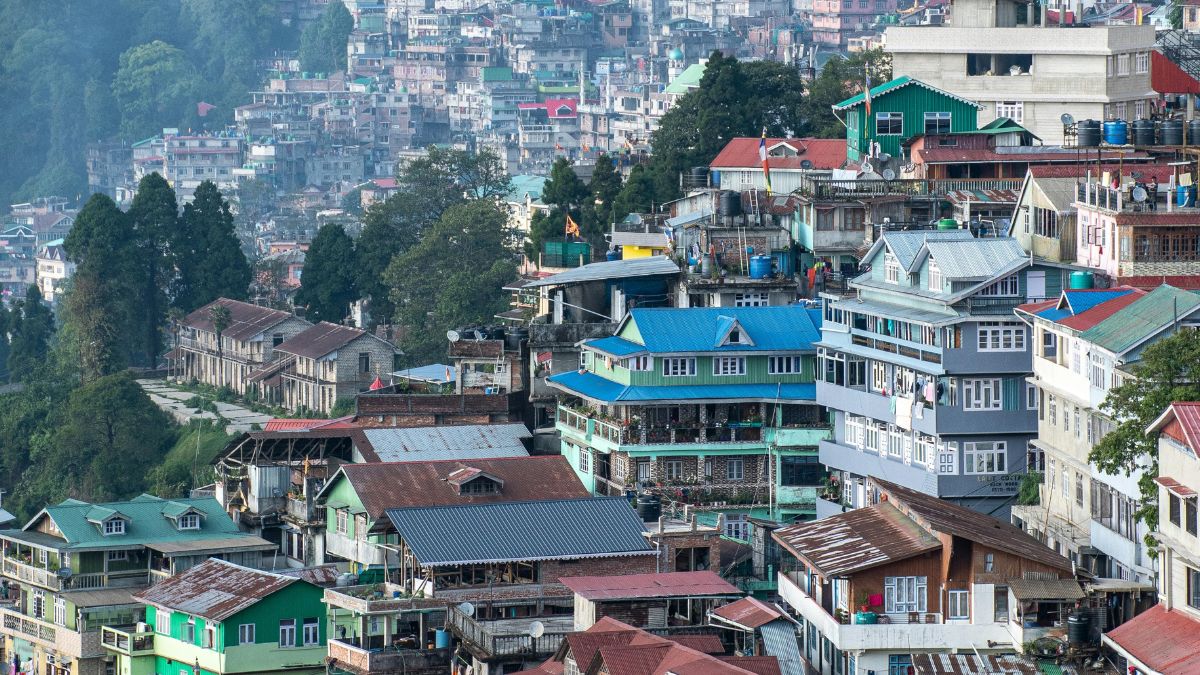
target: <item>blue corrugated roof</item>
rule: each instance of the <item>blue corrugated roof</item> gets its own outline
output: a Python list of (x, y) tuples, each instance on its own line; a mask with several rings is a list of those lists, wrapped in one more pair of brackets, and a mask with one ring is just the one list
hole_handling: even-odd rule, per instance
[[(812, 344), (820, 339), (820, 327), (819, 314), (815, 316), (804, 307), (799, 305), (764, 307), (678, 308), (652, 308), (632, 309), (630, 318), (636, 325), (646, 347), (652, 353), (675, 353), (759, 351), (806, 351), (814, 349)], [(717, 345), (732, 324), (735, 319), (752, 343)]]
[(606, 354), (617, 357), (622, 357), (647, 351), (644, 346), (620, 337), (613, 336), (611, 337), (601, 338), (588, 341), (584, 344), (591, 349)]
[(1064, 293), (1073, 314), (1080, 314), (1101, 304), (1131, 293), (1133, 289), (1122, 289), (1118, 290), (1101, 291), (1091, 290), (1068, 290)]
[(642, 402), (672, 400), (764, 400), (815, 401), (815, 384), (750, 384), (629, 386), (609, 380), (590, 372), (571, 371), (550, 376), (548, 380), (559, 388), (589, 399), (608, 402)]
[(645, 526), (625, 499), (614, 497), (427, 507), (387, 510), (387, 516), (422, 565), (437, 566), (458, 564), (605, 557), (653, 552), (643, 535)]

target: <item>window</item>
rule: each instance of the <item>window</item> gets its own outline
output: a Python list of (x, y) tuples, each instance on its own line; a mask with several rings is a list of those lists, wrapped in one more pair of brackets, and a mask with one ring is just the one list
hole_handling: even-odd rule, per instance
[(641, 355), (632, 357), (626, 360), (626, 366), (630, 371), (642, 372), (651, 371), (653, 368), (653, 357), (648, 355)]
[(745, 357), (713, 357), (713, 374), (717, 376), (745, 375)]
[(106, 557), (109, 562), (116, 562), (128, 560), (128, 551), (122, 550), (111, 550), (106, 552)]
[(186, 643), (193, 644), (195, 643), (195, 618), (189, 618), (185, 623), (181, 625), (180, 640)]
[(60, 596), (55, 598), (54, 603), (54, 623), (61, 626), (66, 626), (66, 599)]
[(360, 373), (365, 373), (370, 371), (370, 352), (360, 352), (358, 355), (358, 369)]
[(888, 389), (888, 379), (887, 364), (880, 361), (871, 361), (871, 389), (875, 392), (882, 392)]
[(835, 223), (835, 210), (832, 208), (816, 208), (816, 230), (833, 230)]
[(977, 329), (978, 347), (979, 351), (1024, 351), (1026, 344), (1026, 328), (1023, 324), (998, 322), (980, 322)]
[(928, 283), (928, 288), (930, 291), (941, 292), (944, 284), (942, 275), (936, 262), (930, 257), (927, 269)]
[(310, 646), (319, 644), (319, 623), (317, 618), (305, 618), (303, 622), (302, 630), (303, 645)]
[(1058, 409), (1056, 396), (1051, 393), (1048, 397), (1048, 420), (1050, 425), (1053, 426), (1057, 424), (1057, 409)]
[(239, 644), (253, 644), (255, 641), (255, 624), (252, 623), (248, 624), (240, 624), (238, 631), (238, 640)]
[(726, 468), (727, 480), (737, 480), (739, 481), (744, 479), (744, 460), (740, 458), (731, 458), (727, 460)]
[(1035, 233), (1039, 236), (1050, 238), (1059, 238), (1059, 232), (1058, 213), (1053, 209), (1049, 209), (1034, 207), (1035, 229)]
[(39, 589), (35, 589), (32, 594), (31, 609), (33, 618), (44, 619), (45, 617), (45, 594), (43, 590)]
[(1081, 412), (1079, 407), (1075, 407), (1073, 412), (1074, 426), (1074, 434), (1077, 439), (1081, 438)]
[(967, 442), (963, 444), (964, 450), (964, 474), (989, 474), (1006, 473), (1006, 442)]
[(952, 590), (948, 592), (948, 619), (969, 619), (969, 591), (965, 590)]
[(735, 328), (730, 331), (727, 337), (726, 342), (728, 344), (741, 344), (741, 331)]
[[(590, 448), (580, 447), (578, 449), (578, 466), (580, 471), (585, 473), (590, 471)], [(488, 491), (494, 491), (495, 482), (487, 481), (487, 484), (493, 488)]]
[(123, 535), (125, 532), (125, 520), (118, 518), (114, 518), (104, 522), (103, 527), (103, 532), (105, 536), (114, 535)]
[(1185, 501), (1185, 513), (1184, 528), (1189, 535), (1197, 536), (1197, 502), (1195, 498), (1190, 498)]
[(862, 231), (865, 224), (865, 209), (861, 208), (845, 208), (843, 211), (842, 230), (851, 232)]
[(1084, 503), (1084, 480), (1083, 475), (1077, 471), (1075, 473), (1075, 502), (1077, 507), (1083, 507)]
[(636, 470), (637, 480), (640, 482), (649, 482), (651, 479), (651, 462), (648, 460), (639, 460), (636, 464)]
[(663, 376), (693, 376), (696, 374), (695, 363), (695, 358), (689, 357), (683, 358), (662, 358), (663, 367), (662, 372)]
[(914, 446), (912, 462), (920, 465), (927, 466), (935, 452), (936, 442), (934, 438), (929, 436), (919, 435)]
[(924, 132), (926, 135), (935, 134), (948, 134), (951, 130), (951, 114), (948, 112), (926, 112), (924, 115)]
[(1039, 390), (1036, 385), (1030, 383), (1026, 383), (1026, 408), (1029, 410), (1037, 410), (1039, 407), (1038, 403), (1039, 395)]
[(1168, 495), (1169, 503), (1169, 521), (1176, 526), (1181, 526), (1181, 500), (1177, 495), (1169, 493)]
[(774, 375), (789, 374), (802, 374), (802, 358), (798, 356), (771, 356), (768, 361), (768, 374)]
[(900, 284), (901, 268), (896, 257), (889, 252), (885, 256), (885, 280), (889, 283), (896, 284)]
[(1001, 391), (1001, 382), (1000, 378), (978, 379), (965, 379), (963, 381), (963, 404), (964, 410), (1000, 410), (1002, 406)]
[(1117, 76), (1125, 76), (1130, 74), (1131, 56), (1129, 53), (1117, 55), (1116, 64)]
[(939, 447), (938, 458), (937, 473), (943, 475), (957, 475), (958, 471), (958, 449), (957, 442), (951, 441)]
[(983, 288), (979, 293), (980, 296), (1017, 296), (1019, 293), (1019, 281), (1018, 276), (1014, 274), (999, 280)]
[(1149, 72), (1149, 67), (1150, 57), (1148, 52), (1140, 52), (1134, 55), (1134, 69), (1136, 74), (1144, 74)]
[(1008, 604), (1008, 586), (998, 585), (994, 587), (994, 622), (1005, 622), (1009, 619)]
[(766, 292), (753, 292), (749, 293), (739, 293), (734, 295), (734, 307), (748, 307), (767, 306), (769, 303), (769, 294)]
[(343, 508), (344, 509), (337, 509), (336, 512), (335, 528), (337, 533), (342, 534), (348, 534), (348, 527), (349, 515), (348, 510)]
[(809, 486), (821, 484), (824, 474), (823, 468), (818, 457), (809, 455), (810, 456), (785, 456), (781, 458), (780, 474), (782, 486)]
[(178, 518), (178, 530), (196, 530), (200, 529), (200, 515), (192, 513), (183, 515)]
[(201, 645), (203, 648), (214, 649), (216, 648), (216, 626), (209, 623), (206, 623)]
[(281, 648), (287, 648), (296, 646), (296, 619), (282, 619), (279, 623), (279, 641), (278, 643)]
[(1187, 601), (1189, 606), (1196, 609), (1200, 609), (1200, 571), (1187, 567)]
[(984, 570), (986, 572), (990, 572), (994, 571), (994, 553), (985, 553)]
[(903, 113), (895, 112), (880, 112), (876, 114), (876, 136), (891, 135), (901, 135), (903, 130)]
[(680, 480), (682, 477), (682, 468), (683, 464), (681, 460), (668, 460), (664, 462), (665, 474), (665, 478), (668, 480)]
[(750, 529), (750, 523), (746, 519), (748, 515), (744, 514), (729, 514), (725, 523), (724, 535), (734, 539), (745, 540), (749, 539)]
[(888, 656), (888, 675), (907, 675), (911, 672), (912, 666), (911, 655), (903, 654), (894, 654)]
[(927, 607), (927, 577), (908, 576), (910, 577), (885, 577), (884, 590), (884, 597), (885, 613), (925, 612)]
[(1023, 122), (1023, 102), (1015, 101), (1003, 101), (997, 102), (996, 109), (996, 118), (1006, 117), (1018, 123)]

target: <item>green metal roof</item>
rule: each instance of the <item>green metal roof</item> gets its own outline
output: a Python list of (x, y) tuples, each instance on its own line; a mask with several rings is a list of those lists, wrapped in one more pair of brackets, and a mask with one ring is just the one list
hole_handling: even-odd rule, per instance
[(685, 94), (690, 90), (698, 87), (707, 67), (707, 63), (697, 63), (689, 66), (674, 79), (668, 85), (664, 90), (665, 93), (672, 94)]
[(1200, 305), (1200, 296), (1168, 285), (1162, 285), (1081, 334), (1079, 338), (1096, 345), (1114, 354), (1121, 354), (1137, 346), (1170, 326), (1174, 321), (1185, 316)]
[(486, 67), (482, 69), (482, 80), (485, 82), (490, 82), (509, 81), (513, 80), (513, 71), (511, 67)]
[[(41, 518), (50, 518), (61, 534), (61, 539), (55, 536), (53, 545), (60, 549), (94, 549), (119, 548), (156, 543), (200, 541), (212, 539), (227, 540), (239, 537), (258, 540), (252, 535), (242, 533), (216, 500), (210, 497), (181, 499), (170, 501), (149, 495), (142, 495), (130, 501), (99, 504), (94, 505), (76, 500), (67, 500), (57, 505), (47, 507), (30, 521), (22, 530), (2, 531), (0, 535), (31, 542), (30, 535), (40, 534), (33, 530)], [(178, 515), (192, 509), (202, 515), (200, 528), (195, 530), (178, 530), (174, 518)], [(127, 520), (124, 534), (105, 536), (99, 523), (114, 516), (121, 516)]]
[[(882, 96), (910, 85), (916, 85), (947, 97), (981, 109), (984, 107), (978, 103), (938, 88), (908, 76), (902, 76), (890, 81), (871, 88), (870, 92), (873, 100)], [(834, 105), (832, 109), (843, 110), (857, 106), (865, 101), (864, 94), (860, 93), (854, 96)]]
[(1012, 119), (1005, 117), (1001, 117), (995, 119), (976, 130), (972, 130), (953, 132), (951, 134), (980, 134), (995, 135), (1011, 133), (1028, 133), (1036, 139), (1041, 139), (1036, 135)]

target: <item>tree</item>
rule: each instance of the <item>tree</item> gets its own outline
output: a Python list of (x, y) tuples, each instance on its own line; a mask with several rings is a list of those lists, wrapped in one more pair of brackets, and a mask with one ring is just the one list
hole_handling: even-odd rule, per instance
[(153, 367), (162, 351), (162, 330), (168, 305), (166, 291), (174, 276), (174, 262), (171, 257), (169, 243), (177, 228), (178, 210), (175, 191), (160, 174), (152, 173), (142, 179), (127, 215), (130, 221), (136, 249), (136, 259), (132, 261), (137, 271), (135, 285), (138, 289), (138, 302), (135, 306), (135, 318), (141, 331), (144, 364)]
[(619, 222), (632, 213), (649, 213), (657, 200), (655, 181), (649, 169), (641, 165), (634, 165), (627, 180), (613, 201), (612, 208), (612, 218), (614, 222)]
[(86, 383), (122, 371), (128, 364), (128, 336), (125, 331), (130, 322), (128, 308), (121, 300), (129, 295), (113, 289), (121, 287), (115, 279), (107, 278), (94, 266), (81, 267), (76, 271), (64, 301), (64, 322), (73, 336), (72, 346), (76, 352), (82, 381)]
[(174, 304), (188, 313), (220, 297), (246, 299), (251, 278), (251, 270), (234, 232), (233, 217), (229, 204), (212, 181), (204, 181), (195, 190), (192, 202), (185, 205), (171, 248), (177, 269)]
[(324, 321), (340, 323), (348, 316), (351, 303), (358, 298), (355, 280), (355, 257), (354, 244), (340, 224), (326, 224), (320, 228), (306, 255), (301, 287), (295, 298), (296, 305), (306, 307), (306, 318), (313, 322)]
[(299, 54), (301, 66), (303, 70), (327, 73), (346, 70), (348, 38), (354, 27), (354, 18), (342, 2), (331, 2), (320, 18), (306, 27), (301, 36)]
[(444, 357), (446, 348), (444, 337), (446, 330), (491, 321), (495, 314), (507, 308), (508, 299), (501, 288), (516, 275), (516, 252), (513, 248), (514, 239), (507, 225), (507, 215), (493, 202), (484, 199), (450, 207), (423, 235), (419, 244), (393, 260), (385, 274), (385, 281), (396, 307), (396, 322), (407, 330), (401, 346), (410, 359), (417, 363), (434, 361)]
[(185, 121), (194, 110), (201, 81), (200, 76), (183, 51), (166, 43), (157, 41), (136, 46), (122, 53), (113, 84), (113, 93), (121, 113), (121, 131), (126, 138), (139, 139), (158, 132), (165, 126), (178, 125)]
[(821, 138), (844, 138), (846, 133), (845, 126), (833, 112), (832, 106), (862, 91), (865, 84), (865, 74), (869, 71), (872, 85), (876, 86), (892, 80), (891, 56), (881, 49), (854, 53), (849, 57), (835, 56), (825, 64), (816, 80), (810, 85), (810, 89), (801, 106), (810, 133)]
[(597, 247), (602, 245), (604, 229), (597, 226), (593, 209), (594, 199), (588, 185), (581, 181), (568, 159), (559, 157), (552, 166), (550, 174), (542, 189), (542, 201), (554, 207), (548, 217), (538, 219), (531, 227), (530, 237), (532, 251), (535, 255), (542, 250), (545, 241), (564, 236), (566, 218), (568, 214), (580, 228), (580, 235)]
[(591, 179), (588, 185), (593, 201), (590, 218), (600, 230), (606, 231), (613, 220), (612, 206), (622, 187), (621, 175), (617, 172), (613, 158), (602, 152), (597, 158)]
[[(218, 356), (218, 361), (223, 360), (223, 335), (225, 330), (228, 329), (232, 322), (232, 316), (229, 308), (223, 305), (218, 304), (209, 308), (209, 318), (212, 324), (216, 337)], [(223, 378), (219, 378), (219, 386), (224, 386)], [(223, 374), (223, 369), (218, 369), (218, 372)]]
[(44, 304), (40, 290), (36, 285), (30, 285), (27, 291), (25, 298), (14, 305), (11, 316), (11, 342), (7, 359), (7, 369), (10, 379), (14, 381), (24, 381), (31, 377), (46, 360), (53, 331), (53, 317), (49, 308)]
[(1158, 522), (1157, 484), (1152, 481), (1158, 474), (1157, 438), (1146, 434), (1145, 429), (1174, 401), (1200, 401), (1200, 331), (1182, 330), (1148, 347), (1143, 352), (1141, 361), (1132, 367), (1134, 377), (1111, 389), (1101, 408), (1115, 423), (1113, 429), (1098, 441), (1088, 457), (1097, 469), (1112, 475), (1128, 474), (1139, 469), (1145, 469), (1141, 483), (1142, 498), (1138, 516), (1151, 531), (1156, 531)]

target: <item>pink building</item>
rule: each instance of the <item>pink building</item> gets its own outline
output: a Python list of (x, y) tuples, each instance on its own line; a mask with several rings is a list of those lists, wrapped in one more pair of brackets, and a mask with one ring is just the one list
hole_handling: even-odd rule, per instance
[(813, 41), (821, 45), (841, 48), (847, 46), (850, 37), (874, 30), (879, 18), (885, 15), (895, 13), (897, 8), (897, 0), (813, 0)]

